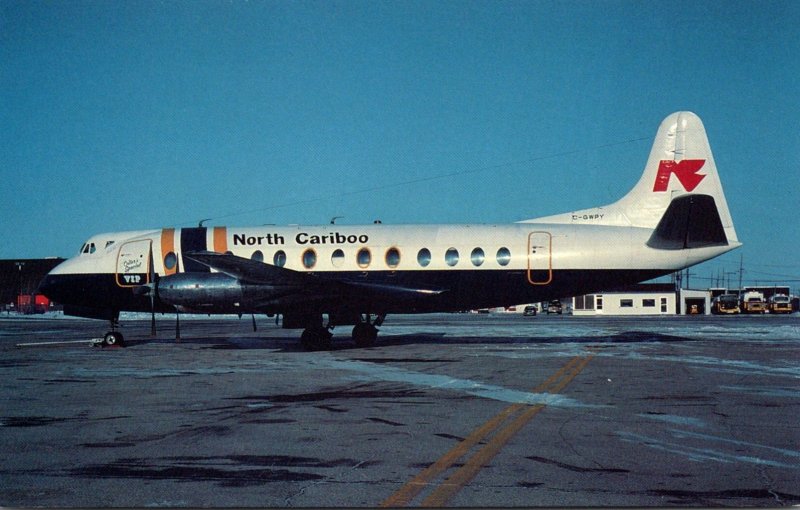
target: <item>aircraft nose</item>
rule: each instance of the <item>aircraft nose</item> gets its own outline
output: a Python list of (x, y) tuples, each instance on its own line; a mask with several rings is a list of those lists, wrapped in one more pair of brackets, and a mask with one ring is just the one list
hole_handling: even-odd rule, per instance
[(47, 274), (39, 284), (37, 292), (44, 295), (52, 301), (64, 301), (61, 299), (63, 292), (63, 284), (57, 275)]

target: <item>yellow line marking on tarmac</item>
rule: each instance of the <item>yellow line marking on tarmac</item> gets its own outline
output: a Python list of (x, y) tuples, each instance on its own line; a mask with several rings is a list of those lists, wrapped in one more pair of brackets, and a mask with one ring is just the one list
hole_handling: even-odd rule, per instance
[[(437, 477), (452, 467), (455, 462), (465, 455), (477, 444), (496, 430), (509, 418), (520, 411), (525, 411), (496, 434), (484, 447), (479, 450), (457, 471), (437, 488), (421, 505), (426, 507), (441, 506), (475, 476), (525, 424), (529, 422), (545, 405), (512, 404), (483, 424), (431, 465), (423, 470), (389, 497), (381, 503), (380, 507), (393, 507), (406, 506)], [(575, 356), (570, 361), (541, 384), (530, 392), (535, 393), (543, 392), (558, 393), (581, 372), (595, 354)]]

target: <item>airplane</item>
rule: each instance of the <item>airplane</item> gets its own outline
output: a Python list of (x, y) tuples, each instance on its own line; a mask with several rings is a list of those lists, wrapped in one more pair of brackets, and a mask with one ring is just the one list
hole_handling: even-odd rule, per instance
[(595, 292), (656, 278), (716, 257), (740, 246), (702, 121), (695, 113), (683, 111), (671, 114), (661, 122), (641, 179), (622, 199), (608, 205), (507, 224), (345, 225), (169, 228), (98, 234), (85, 241), (79, 253), (56, 267), (43, 279), (39, 290), (49, 298), (64, 305), (64, 314), (110, 321), (111, 329), (104, 337), (105, 345), (123, 344), (123, 337), (116, 329), (121, 311), (150, 312), (155, 336), (155, 313), (175, 313), (179, 332), (179, 313), (218, 314), (263, 314), (282, 317), (282, 328), (302, 329), (301, 344), (308, 350), (331, 349), (333, 327), (353, 326), (352, 337), (358, 347), (373, 346), (386, 315), (458, 311), (509, 306)]

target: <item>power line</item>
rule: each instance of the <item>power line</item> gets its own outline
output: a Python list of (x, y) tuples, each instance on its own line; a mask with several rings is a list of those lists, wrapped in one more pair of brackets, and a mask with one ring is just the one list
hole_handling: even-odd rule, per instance
[(793, 279), (800, 280), (800, 276), (794, 275), (790, 275), (771, 273), (759, 271), (751, 270), (747, 270), (748, 273), (754, 274), (758, 274), (768, 276), (787, 278)]
[[(603, 144), (588, 148), (570, 150), (531, 158), (492, 165), (483, 166), (472, 169), (451, 172), (414, 179), (406, 181), (402, 181), (333, 194), (325, 195), (288, 202), (217, 216), (212, 220), (220, 220), (243, 215), (256, 213), (288, 207), (298, 206), (320, 201), (345, 197), (366, 193), (385, 190), (396, 187), (405, 186), (477, 173), (520, 165), (533, 163), (555, 158), (576, 154), (587, 151), (607, 148), (647, 140), (652, 138), (648, 136)], [(197, 223), (193, 221), (184, 224)]]

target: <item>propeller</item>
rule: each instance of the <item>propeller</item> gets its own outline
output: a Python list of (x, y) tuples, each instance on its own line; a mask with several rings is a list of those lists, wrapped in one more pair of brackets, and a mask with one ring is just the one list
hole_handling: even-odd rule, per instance
[(154, 337), (157, 335), (155, 314), (155, 295), (157, 291), (156, 280), (157, 276), (155, 272), (152, 245), (152, 243), (149, 252), (149, 273), (148, 284), (152, 286), (149, 293), (150, 297), (151, 313), (151, 336)]
[[(181, 338), (180, 331), (180, 318), (179, 320), (180, 313), (180, 309), (178, 305), (175, 306), (176, 314), (176, 343), (180, 343)], [(180, 259), (178, 259), (176, 266), (176, 273), (180, 273)]]
[(151, 336), (155, 337), (157, 333), (156, 329), (155, 310), (155, 302), (157, 290), (157, 280), (158, 276), (155, 272), (153, 253), (151, 244), (148, 256), (148, 280), (146, 284), (137, 287), (133, 289), (133, 293), (140, 296), (149, 295), (150, 299), (151, 323)]
[(176, 311), (176, 343), (180, 343), (181, 338), (180, 329), (180, 310), (178, 306), (175, 307)]
[[(158, 281), (159, 275), (155, 272), (152, 246), (149, 255), (149, 282), (134, 289), (134, 293), (138, 295), (149, 295), (151, 308), (151, 335), (156, 337), (155, 303), (156, 295), (158, 291)], [(180, 309), (176, 304), (175, 308), (176, 314), (176, 341), (180, 343)], [(176, 272), (180, 273), (180, 264), (179, 261)]]

